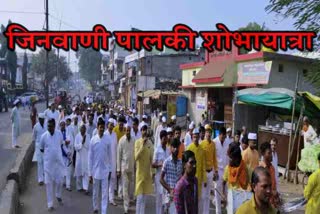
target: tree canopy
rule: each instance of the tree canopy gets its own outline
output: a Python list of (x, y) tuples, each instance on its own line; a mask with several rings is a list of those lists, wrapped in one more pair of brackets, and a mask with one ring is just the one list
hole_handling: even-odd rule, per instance
[(304, 0), (269, 0), (269, 5), (265, 9), (269, 12), (274, 12), (277, 14), (281, 15), (285, 18), (292, 18), (295, 20), (294, 25), (298, 30), (309, 30), (317, 32), (317, 40), (319, 43), (320, 37), (320, 0), (312, 0), (308, 1)]
[(54, 51), (50, 51), (49, 54), (48, 74), (47, 78), (45, 78), (46, 70), (46, 52), (43, 48), (38, 54), (33, 55), (31, 63), (31, 68), (32, 72), (34, 72), (39, 75), (41, 75), (43, 80), (47, 79), (49, 84), (54, 78), (58, 76), (60, 78), (58, 79), (67, 80), (72, 75), (71, 71), (66, 60), (66, 57), (62, 56), (58, 58), (57, 54), (54, 53)]
[(79, 64), (78, 62), (79, 67), (80, 77), (89, 82), (90, 86), (94, 89), (98, 85), (96, 84), (99, 79), (100, 81), (101, 75), (101, 68), (102, 54), (99, 52), (92, 49), (87, 49), (81, 48), (77, 53), (77, 58), (79, 58)]
[[(281, 15), (285, 18), (292, 18), (295, 20), (294, 25), (297, 30), (308, 30), (313, 31), (317, 33), (317, 37), (314, 41), (314, 47), (315, 51), (320, 51), (320, 0), (312, 0), (308, 1), (304, 0), (269, 0), (269, 5), (265, 9), (269, 12), (274, 12), (277, 14)], [(319, 61), (315, 61), (311, 67), (310, 71), (306, 74), (306, 78), (312, 83), (320, 90), (320, 65)]]

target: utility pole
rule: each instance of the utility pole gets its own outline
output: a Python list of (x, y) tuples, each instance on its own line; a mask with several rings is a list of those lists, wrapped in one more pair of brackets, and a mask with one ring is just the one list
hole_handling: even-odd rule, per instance
[[(49, 70), (48, 72), (49, 64), (49, 52), (47, 49), (46, 54), (46, 63), (45, 84), (46, 103), (47, 108), (49, 104), (49, 89), (48, 80), (48, 76)], [(46, 30), (48, 33), (49, 29), (49, 15), (48, 0), (46, 0), (46, 10), (45, 14), (46, 20)]]

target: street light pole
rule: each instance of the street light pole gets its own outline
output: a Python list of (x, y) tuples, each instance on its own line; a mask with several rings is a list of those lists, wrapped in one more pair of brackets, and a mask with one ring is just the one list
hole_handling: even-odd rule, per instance
[[(49, 64), (49, 52), (47, 49), (46, 54), (46, 65), (45, 82), (45, 86), (46, 100), (46, 104), (47, 108), (49, 104), (49, 89), (48, 80), (48, 76), (49, 70), (48, 72)], [(45, 12), (46, 20), (46, 30), (48, 33), (49, 29), (49, 15), (48, 10), (49, 12), (48, 5), (49, 7), (48, 2), (48, 0), (46, 0), (46, 14)]]

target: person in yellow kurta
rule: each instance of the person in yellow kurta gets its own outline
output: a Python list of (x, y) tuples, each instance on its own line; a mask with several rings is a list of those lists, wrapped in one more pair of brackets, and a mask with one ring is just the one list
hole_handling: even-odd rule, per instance
[[(308, 200), (306, 207), (306, 212), (304, 213), (308, 214), (319, 213), (320, 207), (320, 169), (318, 169), (318, 170), (312, 173), (308, 180), (308, 183), (304, 190), (304, 196), (306, 200)], [(320, 167), (320, 152), (318, 155), (318, 161)]]
[(120, 117), (119, 116), (118, 123), (114, 128), (113, 130), (116, 134), (117, 138), (117, 142), (118, 144), (120, 140), (126, 133), (124, 126), (124, 118)]
[(138, 214), (144, 214), (145, 206), (146, 195), (153, 193), (152, 180), (152, 174), (151, 170), (153, 154), (153, 146), (151, 142), (147, 137), (147, 127), (145, 124), (141, 129), (142, 138), (138, 139), (135, 143), (134, 148), (134, 157), (136, 164), (136, 170), (135, 193), (137, 197), (136, 212)]
[[(118, 124), (113, 128), (113, 133), (114, 131), (117, 137), (117, 143), (118, 145), (120, 140), (126, 133), (126, 129), (124, 127), (125, 118), (121, 116), (120, 116), (118, 120)], [(118, 182), (117, 180), (117, 185), (118, 195), (121, 199), (122, 197), (122, 184), (121, 180), (122, 180), (120, 176), (117, 176)]]
[[(206, 169), (205, 156), (205, 152), (201, 147), (199, 143), (199, 132), (198, 128), (195, 128), (193, 131), (193, 137), (192, 135), (193, 141), (186, 149), (191, 151), (195, 154), (196, 160), (196, 177), (198, 180), (198, 197), (201, 197), (201, 192), (202, 186), (203, 184), (206, 188), (207, 182)], [(202, 207), (200, 203), (198, 207)]]
[(202, 212), (198, 212), (201, 213), (209, 213), (210, 203), (210, 193), (213, 188), (213, 180), (215, 180), (218, 176), (218, 168), (216, 154), (216, 147), (213, 141), (211, 140), (212, 130), (211, 126), (208, 124), (204, 126), (205, 130), (205, 139), (200, 143), (200, 147), (204, 150), (205, 154), (205, 170), (206, 170), (205, 174), (207, 178), (207, 185), (206, 187), (202, 186), (202, 200), (200, 200), (204, 203), (199, 203), (199, 205), (203, 205)]
[(244, 161), (250, 169), (251, 170), (253, 171), (259, 164), (259, 154), (257, 150), (256, 149), (256, 143), (257, 137), (256, 133), (249, 133), (248, 136), (249, 144), (249, 148), (248, 148), (244, 151), (243, 152), (242, 157)]

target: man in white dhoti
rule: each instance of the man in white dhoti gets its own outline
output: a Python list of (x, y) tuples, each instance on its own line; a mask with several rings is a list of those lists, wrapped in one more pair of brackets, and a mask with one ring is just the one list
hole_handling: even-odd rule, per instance
[(110, 118), (109, 117), (108, 124), (108, 128), (105, 133), (108, 138), (110, 143), (111, 143), (111, 177), (109, 187), (109, 201), (111, 205), (117, 206), (117, 205), (114, 200), (114, 193), (116, 189), (116, 184), (117, 178), (116, 171), (117, 153), (117, 137), (115, 132), (113, 131), (114, 127), (114, 119)]
[(131, 128), (129, 125), (125, 125), (126, 131), (126, 135), (124, 136), (120, 139), (117, 151), (117, 176), (122, 178), (122, 183), (124, 206), (124, 213), (128, 213), (129, 206), (130, 202), (130, 196), (132, 192), (133, 188), (133, 184), (134, 162), (134, 145), (135, 141), (133, 137), (131, 135)]
[(38, 177), (37, 175), (39, 185), (42, 186), (44, 183), (44, 173), (43, 158), (43, 154), (40, 150), (40, 141), (42, 134), (43, 134), (47, 131), (47, 127), (44, 126), (44, 121), (45, 117), (44, 113), (40, 113), (39, 112), (38, 117), (39, 122), (36, 123), (33, 129), (32, 141), (34, 142), (35, 146), (35, 150), (33, 158), (34, 159), (32, 160), (37, 162), (37, 169)]
[[(88, 152), (90, 141), (90, 135), (87, 134), (86, 130), (86, 126), (83, 124), (80, 128), (80, 133), (77, 134), (75, 141), (74, 147), (77, 153), (76, 158), (75, 170), (75, 174), (77, 181), (77, 190), (83, 189), (88, 196), (89, 194), (88, 188), (89, 186), (88, 165)], [(82, 188), (81, 185), (81, 181), (82, 183)]]
[(40, 151), (44, 153), (44, 168), (45, 180), (47, 196), (47, 200), (48, 210), (51, 211), (53, 210), (53, 189), (55, 185), (55, 195), (61, 206), (62, 204), (62, 200), (61, 198), (64, 166), (62, 154), (61, 150), (61, 146), (63, 143), (63, 137), (60, 131), (57, 131), (55, 128), (56, 124), (54, 119), (50, 119), (48, 122), (48, 130), (41, 136), (40, 143)]
[(12, 148), (20, 148), (20, 146), (18, 144), (18, 137), (19, 137), (21, 132), (20, 121), (20, 114), (19, 112), (20, 100), (16, 99), (18, 100), (15, 100), (13, 104), (14, 104), (14, 108), (13, 108), (11, 113), (12, 131)]
[(89, 145), (88, 160), (88, 166), (90, 179), (91, 183), (93, 180), (93, 205), (94, 213), (98, 213), (98, 200), (100, 192), (100, 185), (101, 187), (101, 214), (106, 214), (108, 205), (108, 182), (111, 176), (111, 144), (108, 137), (104, 134), (105, 128), (105, 123), (102, 119), (98, 123), (98, 134), (92, 137)]

